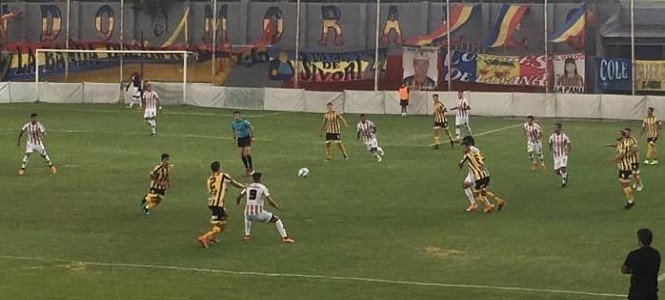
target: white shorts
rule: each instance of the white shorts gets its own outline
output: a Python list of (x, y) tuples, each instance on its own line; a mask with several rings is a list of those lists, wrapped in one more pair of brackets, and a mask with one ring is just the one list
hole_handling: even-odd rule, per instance
[(376, 138), (371, 138), (373, 139), (367, 140), (366, 139), (365, 144), (368, 151), (369, 151), (373, 148), (378, 148), (378, 142)]
[(140, 92), (139, 87), (133, 86), (132, 84), (131, 89), (132, 89), (132, 93), (133, 97), (139, 98), (140, 96)]
[(470, 123), (469, 122), (469, 118), (467, 114), (467, 116), (462, 116), (456, 115), (455, 120), (455, 125), (458, 126), (459, 126)]
[(35, 152), (36, 152), (43, 156), (46, 155), (46, 151), (44, 145), (42, 144), (38, 144), (28, 143), (26, 147), (25, 152), (28, 154)]
[(251, 221), (265, 222), (269, 222), (273, 217), (273, 214), (267, 211), (264, 211), (258, 214), (249, 215), (245, 215), (246, 220)]
[(557, 170), (564, 167), (567, 167), (567, 162), (568, 158), (566, 154), (565, 156), (555, 156), (553, 157), (554, 163), (554, 170)]
[(471, 185), (471, 187), (473, 187), (475, 183), (475, 178), (474, 174), (470, 171), (468, 171), (468, 173), (465, 179), (464, 178), (464, 183), (467, 183)]
[(155, 118), (157, 115), (157, 109), (153, 108), (147, 108), (149, 109), (145, 109), (144, 114), (144, 119)]
[(542, 144), (540, 141), (536, 142), (527, 141), (527, 151), (530, 152), (542, 153)]

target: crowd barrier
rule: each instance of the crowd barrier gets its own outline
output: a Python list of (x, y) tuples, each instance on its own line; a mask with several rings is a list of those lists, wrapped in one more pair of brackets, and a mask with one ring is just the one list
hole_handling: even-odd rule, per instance
[[(309, 91), (298, 89), (217, 87), (206, 84), (186, 84), (186, 99), (183, 99), (183, 85), (179, 83), (152, 83), (163, 105), (189, 105), (203, 107), (254, 110), (289, 111), (300, 112), (325, 112), (327, 102), (331, 102), (339, 111), (349, 113), (386, 114), (400, 114), (397, 91), (359, 91), (325, 92)], [(652, 96), (561, 94), (499, 93), (477, 92), (466, 92), (465, 95), (469, 101), (473, 115), (507, 117), (532, 115), (537, 117), (638, 120), (643, 118), (647, 107), (654, 107), (657, 112), (665, 110), (665, 97)], [(55, 103), (128, 103), (131, 97), (130, 93), (120, 89), (120, 84), (96, 83), (55, 83), (43, 82), (38, 84), (23, 82), (0, 82), (0, 103), (38, 102)], [(432, 113), (432, 94), (437, 93), (447, 107), (454, 107), (457, 96), (457, 92), (417, 92), (413, 91), (410, 97), (409, 114), (424, 115)]]

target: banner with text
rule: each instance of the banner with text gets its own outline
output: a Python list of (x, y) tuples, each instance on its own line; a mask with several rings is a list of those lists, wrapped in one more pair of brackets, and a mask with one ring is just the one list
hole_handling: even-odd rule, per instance
[(584, 74), (585, 76), (585, 57), (584, 53), (576, 53), (572, 54), (555, 54), (551, 56), (553, 68), (553, 73), (554, 81), (553, 92), (558, 93), (584, 93), (585, 83)]
[(665, 91), (665, 61), (653, 61), (637, 60), (635, 63), (635, 89), (639, 91)]
[[(443, 58), (443, 64), (442, 75), (446, 81), (453, 80), (451, 81), (470, 82), (476, 82), (476, 54), (471, 52), (451, 51), (451, 57), (449, 58), (445, 54)], [(451, 68), (448, 68), (448, 59), (450, 59)]]
[(477, 77), (476, 82), (479, 83), (503, 85), (542, 86), (546, 86), (547, 80), (547, 75), (545, 72), (547, 61), (545, 55), (533, 56), (503, 56), (482, 54), (478, 54), (476, 63), (477, 67)]
[(599, 92), (612, 91), (630, 91), (631, 89), (632, 68), (630, 59), (596, 57), (595, 62), (597, 70), (597, 89)]
[[(374, 78), (375, 68), (375, 53), (372, 49), (367, 51), (362, 51), (335, 53), (309, 52), (299, 52), (299, 58), (300, 62), (298, 68), (300, 75), (299, 80), (307, 82), (339, 82), (365, 80)], [(275, 80), (290, 80), (294, 73), (295, 56), (293, 51), (288, 51), (270, 50), (269, 75), (270, 79)], [(379, 59), (380, 77), (384, 70), (386, 55), (386, 49), (379, 49)]]

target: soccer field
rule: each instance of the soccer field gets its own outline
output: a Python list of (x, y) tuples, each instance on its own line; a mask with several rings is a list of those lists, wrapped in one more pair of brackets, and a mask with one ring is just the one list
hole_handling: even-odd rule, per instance
[[(251, 150), (256, 170), (264, 173), (264, 181), (285, 211), (278, 212), (295, 244), (282, 244), (272, 224), (253, 224), (251, 244), (243, 244), (242, 208), (231, 201), (238, 191), (230, 188), (226, 205), (230, 220), (218, 244), (202, 250), (195, 239), (210, 227), (204, 183), (212, 161), (221, 160), (223, 169), (241, 181), (248, 182), (229, 128), (232, 111), (189, 107), (166, 107), (158, 120), (158, 136), (153, 138), (138, 112), (116, 105), (0, 104), (0, 183), (2, 210), (0, 221), (0, 299), (197, 299), (218, 297), (232, 299), (621, 299), (626, 293), (630, 279), (619, 272), (626, 253), (637, 247), (635, 231), (643, 226), (654, 229), (656, 249), (661, 243), (665, 222), (663, 167), (641, 165), (645, 189), (635, 195), (637, 206), (625, 212), (623, 195), (616, 178), (616, 166), (608, 161), (614, 150), (604, 146), (614, 141), (616, 130), (629, 126), (638, 134), (640, 123), (563, 121), (564, 130), (571, 138), (573, 147), (569, 161), (570, 183), (565, 190), (551, 170), (551, 155), (546, 151), (548, 171), (531, 171), (522, 136), (523, 119), (471, 117), (477, 146), (484, 151), (492, 178), (491, 189), (508, 201), (501, 213), (464, 213), (467, 203), (460, 185), (467, 173), (456, 166), (462, 154), (460, 147), (431, 150), (432, 117), (368, 116), (377, 124), (379, 145), (387, 152), (379, 164), (354, 137), (358, 115), (345, 115), (351, 126), (341, 132), (351, 158), (345, 161), (335, 148), (333, 160), (325, 163), (323, 141), (318, 136), (321, 114), (243, 111), (255, 127), (257, 139)], [(32, 112), (37, 112), (46, 129), (45, 145), (59, 173), (50, 175), (42, 158), (33, 154), (24, 177), (17, 174), (25, 140), (16, 148), (16, 134)], [(172, 189), (167, 192), (166, 200), (149, 215), (140, 214), (137, 201), (147, 191), (148, 175), (164, 151), (170, 153), (173, 164)], [(295, 175), (300, 167), (310, 168), (310, 177), (301, 180)], [(555, 120), (538, 120), (548, 136)], [(639, 139), (642, 161), (645, 149), (643, 139)]]

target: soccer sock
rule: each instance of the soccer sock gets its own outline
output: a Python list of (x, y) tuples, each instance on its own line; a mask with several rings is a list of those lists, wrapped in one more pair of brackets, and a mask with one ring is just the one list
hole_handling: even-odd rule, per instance
[(338, 147), (344, 156), (347, 156), (347, 153), (345, 148), (342, 142), (340, 141), (338, 141), (337, 144)]
[(156, 134), (156, 124), (157, 126), (156, 120), (152, 119), (151, 122), (151, 128), (152, 134)]
[(448, 128), (444, 128), (444, 132), (445, 132), (449, 139), (450, 140), (452, 141), (453, 139), (452, 135), (449, 129)]
[(26, 155), (25, 154), (22, 160), (22, 162), (21, 169), (25, 169), (28, 163), (29, 157)]
[(377, 151), (377, 148), (371, 148), (370, 151), (372, 155), (376, 157), (376, 156), (380, 156), (379, 155)]
[(486, 191), (486, 198), (488, 198), (492, 200), (497, 204), (503, 201), (503, 200), (498, 197), (493, 193), (489, 191)]
[(248, 168), (248, 164), (247, 157), (243, 155), (241, 155), (241, 157), (243, 164), (246, 167), (244, 168)]
[(638, 186), (641, 186), (642, 184), (641, 179), (639, 175), (640, 174), (635, 173), (633, 174), (632, 175), (633, 182)]
[(247, 163), (250, 169), (253, 169), (252, 159), (251, 155), (247, 155), (246, 158), (247, 159)]
[(468, 188), (463, 189), (463, 190), (468, 199), (470, 203), (470, 205), (475, 205), (476, 203), (473, 194), (472, 190), (469, 188)]
[(623, 187), (623, 191), (628, 202), (632, 202), (633, 200), (632, 192), (633, 193), (631, 186), (625, 186), (627, 187)]
[(460, 139), (461, 131), (459, 127), (456, 127), (455, 132), (456, 138), (459, 139)]
[(542, 152), (538, 152), (537, 154), (538, 156), (539, 162), (542, 164), (544, 164), (544, 156)]
[(467, 123), (467, 125), (465, 125), (465, 127), (467, 131), (469, 136), (473, 135), (472, 134), (472, 132), (470, 127)]
[(275, 226), (279, 234), (282, 238), (286, 238), (287, 236), (287, 234), (283, 224), (281, 220), (282, 219), (280, 219), (275, 222)]
[(220, 225), (216, 224), (212, 226), (211, 230), (205, 233), (202, 237), (203, 239), (207, 241), (215, 238), (215, 236), (219, 233), (223, 231), (224, 227), (223, 225), (219, 224)]
[(440, 139), (438, 135), (434, 135), (434, 143), (435, 145), (439, 145), (440, 143)]
[(649, 144), (648, 142), (647, 147), (647, 152), (646, 156), (647, 160), (651, 160), (653, 156), (653, 147), (650, 142)]
[(529, 161), (530, 159), (532, 163), (535, 164), (536, 164), (536, 161), (535, 156), (533, 151), (529, 151), (528, 153)]
[(251, 232), (251, 221), (250, 221), (245, 218), (244, 223), (245, 236), (250, 236)]
[(146, 197), (147, 205), (144, 207), (148, 210), (149, 210), (155, 207), (159, 204), (160, 204), (161, 200), (157, 199), (156, 199), (153, 197)]
[(475, 197), (476, 202), (480, 202), (485, 208), (490, 208), (491, 206), (491, 205), (488, 199), (485, 197), (481, 195), (479, 195)]
[(49, 167), (53, 166), (52, 165), (52, 163), (49, 156), (47, 155), (43, 155), (45, 156), (42, 156), (46, 161)]
[(332, 153), (331, 147), (331, 143), (330, 142), (326, 142), (325, 147), (325, 155), (326, 159), (331, 159)]

